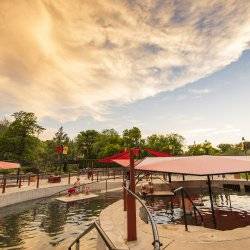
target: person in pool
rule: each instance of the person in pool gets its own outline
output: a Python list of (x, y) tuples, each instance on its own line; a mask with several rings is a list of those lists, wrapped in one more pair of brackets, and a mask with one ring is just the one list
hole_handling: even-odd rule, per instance
[(81, 182), (80, 184), (80, 179), (78, 176), (77, 179), (75, 183), (72, 185), (74, 186), (68, 189), (68, 194), (69, 196), (73, 194), (79, 194), (80, 192)]

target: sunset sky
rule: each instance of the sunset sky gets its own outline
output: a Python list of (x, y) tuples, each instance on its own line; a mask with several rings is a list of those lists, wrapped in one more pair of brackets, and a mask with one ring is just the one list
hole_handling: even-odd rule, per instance
[(182, 134), (188, 143), (198, 142), (206, 139), (215, 143), (240, 141), (242, 136), (250, 140), (250, 50), (250, 0), (245, 0), (98, 0), (0, 0), (0, 118), (7, 117), (13, 112), (21, 110), (35, 112), (41, 124), (47, 128), (42, 138), (50, 138), (61, 124), (72, 139), (80, 130), (114, 128), (121, 132), (126, 128), (134, 126), (141, 128), (144, 136), (154, 133), (176, 132)]

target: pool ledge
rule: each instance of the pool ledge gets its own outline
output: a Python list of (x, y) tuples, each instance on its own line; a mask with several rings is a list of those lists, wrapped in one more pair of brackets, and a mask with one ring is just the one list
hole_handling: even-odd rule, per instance
[[(196, 250), (200, 249), (205, 250), (209, 249), (214, 250), (240, 250), (250, 249), (250, 226), (234, 229), (235, 230), (222, 231), (196, 226), (189, 226), (189, 231), (185, 232), (183, 225), (158, 225), (158, 229), (161, 242), (163, 245), (163, 249), (166, 247), (171, 250)], [(102, 211), (100, 215), (100, 223), (102, 228), (110, 239), (118, 249), (144, 249), (153, 249), (152, 244), (153, 241), (151, 228), (150, 224), (146, 224), (138, 218), (137, 221), (137, 236), (138, 240), (134, 242), (126, 242), (126, 214), (123, 210), (123, 200), (119, 200)], [(99, 240), (99, 245), (98, 249), (102, 249)], [(137, 215), (138, 212), (139, 204), (137, 204)]]

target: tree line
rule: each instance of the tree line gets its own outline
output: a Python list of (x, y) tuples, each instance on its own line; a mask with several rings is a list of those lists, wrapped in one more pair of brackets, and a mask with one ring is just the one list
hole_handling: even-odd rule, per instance
[[(169, 133), (164, 135), (154, 134), (143, 139), (140, 129), (136, 127), (130, 129), (126, 129), (120, 134), (114, 129), (106, 129), (100, 132), (96, 130), (83, 130), (72, 140), (63, 129), (61, 126), (51, 140), (41, 140), (38, 135), (46, 129), (39, 125), (38, 119), (34, 113), (21, 111), (11, 115), (13, 119), (9, 120), (5, 119), (0, 122), (0, 161), (19, 161), (24, 168), (53, 168), (54, 163), (61, 160), (60, 157), (68, 160), (85, 159), (99, 159), (119, 152), (127, 148), (133, 147), (148, 148), (159, 151), (169, 153), (174, 156), (179, 155), (241, 155), (247, 152), (248, 142), (233, 144), (220, 144), (215, 147), (206, 140), (202, 143), (186, 146), (184, 137), (175, 133)], [(56, 151), (56, 146), (63, 145), (68, 147), (67, 155), (61, 156)]]

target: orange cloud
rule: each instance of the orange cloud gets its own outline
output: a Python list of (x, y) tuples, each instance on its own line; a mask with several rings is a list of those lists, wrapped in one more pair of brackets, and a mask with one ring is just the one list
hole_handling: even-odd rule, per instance
[(101, 119), (109, 106), (131, 102), (154, 95), (162, 91), (172, 90), (210, 74), (237, 60), (243, 51), (248, 48), (248, 43), (250, 39), (250, 4), (248, 0), (230, 0), (220, 1), (216, 0), (190, 1), (151, 1), (133, 1), (95, 0), (85, 1), (75, 0), (67, 1), (37, 0), (1, 0), (0, 5), (0, 104), (2, 113), (14, 109), (32, 110), (41, 117), (50, 116), (60, 120), (74, 120), (80, 115), (91, 115), (97, 119)]

